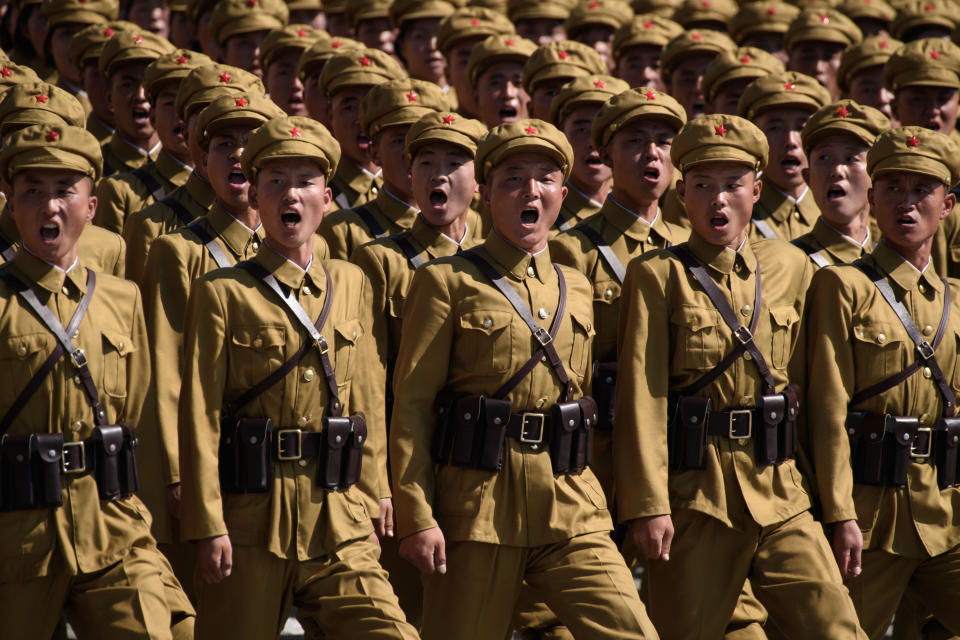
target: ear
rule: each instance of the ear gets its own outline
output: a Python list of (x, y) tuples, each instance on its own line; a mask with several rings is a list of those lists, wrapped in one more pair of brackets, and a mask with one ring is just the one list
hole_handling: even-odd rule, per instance
[(891, 111), (893, 118), (899, 122), (900, 118), (899, 111), (898, 99), (898, 95), (895, 91), (893, 98), (890, 103)]
[(328, 186), (324, 191), (324, 197), (322, 203), (321, 210), (321, 222), (323, 218), (328, 212), (333, 201), (332, 191)]
[(949, 191), (944, 198), (944, 205), (943, 209), (940, 214), (939, 219), (942, 220), (949, 216), (955, 206), (957, 202), (957, 195)]
[(203, 151), (201, 157), (201, 165), (205, 172), (206, 171), (208, 170), (208, 162), (209, 154), (207, 151)]
[(115, 114), (115, 110), (112, 101), (112, 92), (110, 88), (108, 82), (108, 87), (106, 93), (106, 100), (108, 109), (111, 114)]
[(759, 177), (755, 177), (754, 180), (752, 202), (755, 204), (759, 199), (762, 188), (762, 181)]
[(382, 166), (380, 160), (379, 137), (378, 138), (369, 140), (371, 141), (367, 148), (367, 154), (371, 161), (378, 166)]
[(604, 145), (597, 151), (603, 164), (607, 166), (612, 169), (613, 167), (613, 162), (611, 156), (609, 152), (609, 145)]
[(249, 184), (247, 197), (249, 206), (259, 212), (258, 193), (256, 183), (258, 182), (258, 178), (255, 178), (254, 182)]
[(676, 189), (678, 197), (681, 202), (685, 202), (685, 190), (686, 184), (682, 177), (676, 182)]
[(873, 212), (874, 208), (874, 188), (871, 186), (868, 190), (867, 197), (868, 203), (871, 213)]
[(478, 184), (478, 187), (482, 202), (490, 209), (491, 203), (491, 195), (489, 187), (485, 184)]

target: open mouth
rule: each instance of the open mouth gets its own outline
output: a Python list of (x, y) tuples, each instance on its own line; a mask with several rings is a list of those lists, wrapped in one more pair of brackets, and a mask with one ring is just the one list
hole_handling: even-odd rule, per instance
[(364, 149), (368, 148), (370, 143), (370, 139), (366, 136), (362, 135), (357, 135), (357, 145), (360, 149)]
[(916, 224), (917, 220), (913, 216), (909, 214), (905, 214), (897, 218), (897, 224), (901, 226), (912, 226)]
[(589, 154), (585, 160), (585, 164), (591, 167), (600, 167), (604, 165), (599, 155), (595, 150)]
[(228, 176), (228, 184), (235, 186), (240, 186), (246, 183), (246, 179), (243, 174), (240, 168), (234, 168)]
[(716, 213), (710, 217), (709, 222), (711, 226), (716, 230), (721, 230), (728, 224), (729, 220), (727, 216), (721, 213)]
[(45, 242), (50, 242), (56, 240), (60, 234), (60, 230), (59, 226), (53, 223), (49, 223), (41, 226), (40, 233), (41, 239)]
[(518, 110), (513, 107), (503, 107), (499, 112), (500, 119), (505, 121), (509, 120), (514, 119), (518, 116)]
[(447, 203), (448, 197), (446, 193), (439, 189), (435, 189), (430, 192), (429, 197), (429, 201), (431, 206), (436, 207), (442, 207)]
[(660, 170), (655, 167), (648, 167), (643, 170), (642, 177), (649, 181), (654, 182), (658, 181), (660, 176)]
[(693, 113), (697, 115), (702, 115), (704, 112), (704, 100), (698, 100), (693, 103), (692, 109)]
[(291, 229), (295, 227), (301, 220), (301, 216), (299, 213), (292, 211), (288, 211), (281, 214), (281, 221), (285, 228)]
[(529, 207), (522, 210), (520, 216), (521, 223), (525, 225), (535, 225), (539, 218), (539, 211), (535, 208)]
[(800, 159), (794, 156), (788, 156), (781, 161), (780, 165), (784, 170), (786, 172), (794, 172), (800, 169), (802, 163)]
[(181, 137), (183, 136), (185, 129), (185, 127), (181, 124), (182, 125), (177, 125), (173, 130), (173, 132), (174, 136)]
[(846, 196), (846, 191), (842, 187), (834, 186), (827, 190), (826, 196), (828, 201), (836, 201), (841, 199)]
[(137, 107), (132, 110), (132, 114), (135, 121), (140, 122), (147, 122), (149, 119), (149, 110), (141, 107)]

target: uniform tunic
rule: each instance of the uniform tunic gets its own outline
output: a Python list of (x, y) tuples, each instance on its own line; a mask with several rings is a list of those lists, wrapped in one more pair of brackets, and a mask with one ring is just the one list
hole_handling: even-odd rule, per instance
[[(820, 213), (812, 195), (808, 188), (798, 201), (784, 195), (780, 190), (767, 180), (763, 180), (760, 198), (754, 207), (753, 218), (764, 222), (783, 240), (791, 240), (804, 234), (811, 230)], [(752, 220), (748, 227), (748, 238), (755, 239), (766, 237)]]
[[(114, 232), (121, 233), (126, 219), (130, 215), (141, 210), (155, 201), (155, 195), (139, 177), (129, 172), (124, 172), (101, 180), (97, 187), (96, 193), (98, 204), (94, 224)], [(162, 191), (164, 197), (169, 194), (176, 188), (185, 184), (192, 172), (191, 168), (177, 159), (166, 151), (161, 151), (155, 160), (150, 160), (142, 167), (155, 181)]]
[(337, 171), (331, 180), (330, 185), (334, 198), (331, 204), (331, 212), (340, 209), (349, 209), (366, 203), (374, 199), (382, 186), (382, 181), (379, 170), (375, 175), (363, 169), (349, 158), (343, 157), (337, 167)]
[[(375, 238), (374, 233), (355, 209), (340, 210), (326, 215), (318, 231), (326, 241), (329, 247), (331, 257), (338, 259), (349, 260), (354, 250)], [(379, 224), (387, 236), (394, 235), (411, 229), (420, 212), (382, 188), (373, 200), (362, 205)]]
[(869, 230), (863, 245), (859, 245), (826, 223), (822, 218), (818, 218), (811, 231), (797, 238), (794, 243), (806, 253), (811, 249), (822, 256), (830, 265), (845, 264), (851, 263), (867, 254), (875, 243)]

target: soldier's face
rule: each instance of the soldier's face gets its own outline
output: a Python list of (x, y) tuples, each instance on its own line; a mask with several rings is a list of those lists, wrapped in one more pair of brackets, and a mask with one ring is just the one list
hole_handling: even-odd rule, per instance
[(520, 19), (515, 21), (515, 26), (517, 34), (536, 43), (541, 46), (556, 41), (561, 41), (565, 39), (564, 22), (562, 19), (545, 18), (534, 18), (532, 19)]
[(564, 120), (562, 129), (574, 152), (574, 163), (571, 173), (570, 181), (579, 186), (590, 189), (595, 189), (611, 178), (612, 172), (609, 166), (602, 161), (600, 153), (593, 147), (590, 134), (592, 121), (596, 116), (600, 107), (599, 103), (581, 105), (573, 109)]
[(82, 73), (82, 83), (83, 89), (87, 92), (91, 105), (93, 113), (99, 118), (109, 125), (113, 124), (113, 115), (107, 97), (107, 82), (99, 72), (95, 63), (88, 63), (84, 65)]
[(460, 112), (475, 118), (477, 112), (476, 99), (469, 81), (469, 76), (467, 72), (467, 67), (470, 55), (473, 49), (483, 38), (468, 38), (458, 41), (449, 48), (446, 55), (446, 78), (455, 90), (460, 104)]
[(274, 247), (293, 250), (313, 241), (314, 235), (331, 203), (332, 193), (326, 185), (324, 174), (319, 165), (311, 160), (300, 158), (270, 160), (259, 172), (255, 185), (249, 188), (250, 205), (258, 210), (266, 238)]
[(395, 32), (388, 18), (374, 18), (360, 21), (356, 27), (356, 39), (362, 43), (367, 47), (377, 49), (389, 54), (394, 54), (394, 48)]
[(858, 72), (850, 78), (848, 97), (860, 104), (874, 107), (883, 112), (892, 122), (892, 126), (899, 126), (894, 120), (892, 108), (893, 93), (884, 86), (883, 77), (883, 65), (874, 65)]
[(749, 46), (759, 48), (772, 54), (786, 65), (788, 58), (787, 54), (783, 49), (783, 34), (776, 32), (756, 32), (745, 37), (739, 46)]
[(15, 175), (9, 193), (9, 209), (21, 235), (24, 246), (45, 261), (67, 269), (71, 266), (77, 254), (76, 245), (85, 225), (92, 221), (98, 199), (93, 194), (93, 184), (91, 179), (76, 171), (56, 169), (26, 169)]
[(320, 87), (318, 82), (320, 73), (318, 72), (305, 78), (304, 82), (303, 95), (304, 106), (309, 116), (325, 125), (328, 129), (332, 128), (330, 113), (329, 102), (324, 92)]
[(410, 172), (413, 194), (423, 216), (430, 225), (437, 227), (446, 227), (457, 219), (466, 215), (477, 188), (474, 173), (474, 157), (461, 147), (452, 144), (439, 142), (427, 145), (419, 151), (414, 159)]
[(163, 0), (139, 0), (131, 3), (126, 19), (162, 37), (167, 38), (170, 32), (169, 25), (170, 11)]
[(561, 77), (544, 80), (539, 82), (532, 88), (529, 111), (530, 117), (535, 118), (550, 122), (550, 108), (552, 100), (559, 92), (562, 86), (573, 78), (568, 77)]
[(195, 48), (196, 29), (195, 25), (191, 23), (185, 11), (175, 11), (170, 13), (169, 39), (174, 46), (180, 48)]
[(670, 84), (668, 91), (685, 109), (688, 121), (703, 113), (703, 97), (701, 91), (701, 81), (706, 68), (716, 56), (716, 54), (703, 53), (691, 55), (682, 60), (670, 75)]
[(905, 171), (891, 171), (878, 175), (867, 197), (885, 241), (902, 255), (907, 255), (932, 242), (940, 221), (948, 215), (956, 203), (956, 196), (948, 192), (946, 186), (933, 177)]
[(312, 9), (300, 9), (298, 10), (291, 10), (289, 16), (289, 24), (307, 24), (318, 30), (326, 30), (326, 20), (322, 10)]
[(615, 30), (613, 27), (603, 24), (594, 24), (581, 29), (572, 39), (588, 45), (598, 52), (603, 60), (607, 63), (608, 69), (612, 69), (612, 50), (611, 45)]
[(262, 78), (263, 72), (259, 64), (259, 48), (267, 33), (266, 29), (231, 36), (224, 42), (221, 62), (246, 70)]
[(677, 182), (677, 192), (686, 209), (688, 218), (694, 231), (707, 242), (713, 245), (738, 249), (746, 237), (746, 228), (751, 216), (754, 203), (759, 199), (761, 183), (755, 176), (753, 168), (733, 162), (715, 162), (692, 167), (684, 174), (683, 179)]
[(297, 68), (301, 53), (299, 49), (289, 49), (274, 57), (267, 70), (264, 80), (265, 87), (272, 101), (289, 115), (296, 116), (306, 116), (307, 112), (304, 102), (304, 88), (297, 74)]
[(867, 216), (869, 209), (867, 195), (871, 182), (866, 170), (866, 154), (870, 147), (853, 135), (837, 135), (825, 138), (812, 148), (809, 160), (809, 168), (806, 173), (812, 194), (823, 218), (836, 226), (845, 226), (860, 216)]
[(192, 164), (190, 151), (185, 140), (185, 126), (174, 108), (178, 85), (174, 83), (169, 83), (158, 94), (151, 113), (151, 118), (164, 149), (182, 162)]
[(523, 65), (515, 61), (505, 61), (494, 64), (478, 76), (474, 95), (477, 105), (479, 119), (489, 127), (526, 118), (529, 98), (522, 86), (522, 75)]
[(902, 126), (921, 126), (948, 135), (956, 128), (958, 113), (958, 89), (950, 87), (922, 86), (908, 86), (897, 91), (892, 104), (893, 113)]
[(120, 65), (109, 78), (108, 91), (108, 100), (117, 130), (131, 141), (140, 142), (148, 141), (156, 134), (150, 119), (151, 108), (142, 85), (146, 63), (133, 62)]
[(508, 156), (489, 172), (486, 183), (479, 187), (484, 201), (492, 213), (494, 229), (516, 246), (531, 253), (541, 251), (546, 245), (550, 229), (555, 222), (567, 190), (563, 183), (563, 174), (554, 159), (539, 153), (523, 152)]
[(737, 108), (739, 100), (744, 92), (747, 85), (751, 82), (752, 78), (744, 78), (725, 83), (717, 92), (713, 100), (709, 103), (705, 105), (704, 113), (716, 113), (733, 115), (737, 115)]
[(639, 87), (646, 86), (661, 91), (667, 90), (660, 76), (660, 56), (661, 48), (654, 45), (636, 45), (623, 51), (617, 63), (615, 75), (626, 82), (632, 87)]
[(208, 179), (216, 194), (218, 202), (230, 213), (245, 213), (249, 207), (248, 194), (249, 185), (241, 170), (240, 158), (247, 142), (251, 130), (247, 127), (229, 127), (211, 136), (209, 148), (203, 155), (203, 163)]
[(409, 125), (386, 127), (377, 134), (376, 140), (371, 146), (373, 161), (381, 167), (384, 187), (396, 196), (402, 198), (407, 199), (412, 197), (409, 174), (409, 169), (404, 151), (405, 139)]
[(763, 176), (781, 190), (789, 193), (801, 188), (804, 184), (802, 171), (807, 167), (807, 159), (801, 145), (801, 131), (811, 114), (810, 110), (786, 107), (771, 109), (756, 116), (754, 122), (765, 134), (769, 147), (769, 160)]
[(73, 83), (78, 83), (80, 79), (80, 72), (73, 62), (69, 52), (70, 43), (73, 37), (84, 25), (73, 23), (65, 23), (55, 26), (50, 41), (51, 53), (56, 67), (61, 76)]
[(842, 54), (845, 48), (842, 44), (838, 43), (819, 41), (803, 41), (794, 45), (788, 53), (787, 69), (805, 74), (815, 78), (829, 91), (832, 98), (837, 99), (840, 93), (836, 78)]
[(672, 126), (660, 121), (643, 119), (632, 122), (615, 134), (601, 152), (604, 161), (612, 167), (614, 187), (619, 194), (626, 195), (630, 201), (624, 205), (639, 207), (657, 200), (669, 187), (672, 181), (674, 169), (670, 156), (670, 151), (676, 131)]
[(341, 145), (342, 153), (359, 164), (367, 161), (367, 150), (369, 146), (369, 141), (361, 132), (359, 117), (359, 109), (361, 101), (369, 89), (368, 85), (358, 87), (346, 87), (336, 92), (330, 100), (330, 105), (332, 132)]
[(406, 28), (403, 39), (397, 42), (398, 52), (406, 63), (407, 68), (411, 77), (436, 82), (440, 81), (444, 76), (446, 65), (446, 61), (437, 48), (436, 32), (440, 22), (439, 18), (416, 19)]

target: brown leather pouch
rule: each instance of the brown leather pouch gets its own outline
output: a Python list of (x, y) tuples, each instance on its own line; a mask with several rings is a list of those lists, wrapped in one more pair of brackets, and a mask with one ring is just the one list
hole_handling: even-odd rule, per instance
[(609, 431), (613, 429), (614, 421), (615, 390), (616, 386), (617, 368), (617, 362), (596, 362), (592, 380), (592, 396), (598, 408), (599, 422), (595, 425), (595, 429), (601, 431)]
[(576, 473), (580, 472), (592, 463), (593, 440), (595, 427), (599, 419), (597, 403), (592, 397), (586, 396), (577, 401), (581, 410), (581, 427), (575, 431), (571, 449), (571, 472)]
[(907, 474), (910, 462), (910, 454), (912, 446), (918, 435), (919, 423), (918, 419), (910, 417), (899, 417), (887, 416), (888, 431), (887, 436), (884, 440), (884, 450), (885, 464), (888, 470), (888, 486), (907, 486)]
[(759, 413), (762, 418), (760, 428), (753, 434), (756, 464), (760, 467), (768, 466), (777, 462), (779, 452), (778, 443), (779, 433), (786, 414), (786, 400), (784, 394), (761, 396), (759, 406)]
[(268, 491), (272, 469), (270, 455), (269, 435), (272, 430), (272, 420), (268, 418), (239, 418), (237, 428), (237, 437), (240, 455), (239, 459), (242, 491), (255, 493)]
[(552, 466), (554, 475), (570, 473), (571, 469), (572, 449), (574, 434), (582, 425), (582, 411), (578, 402), (567, 402), (553, 404), (550, 409), (550, 420), (551, 428), (549, 446)]
[(244, 493), (243, 482), (241, 473), (240, 450), (238, 432), (239, 419), (233, 416), (222, 415), (220, 421), (220, 437), (218, 457), (219, 461), (219, 474), (221, 491), (228, 493)]
[(799, 446), (798, 422), (800, 410), (800, 398), (798, 386), (790, 383), (783, 393), (786, 403), (786, 414), (781, 426), (778, 436), (778, 451), (777, 462), (780, 463), (796, 457)]
[(670, 468), (676, 470), (701, 469), (705, 468), (705, 462), (707, 423), (710, 409), (710, 402), (709, 398), (694, 396), (683, 396), (677, 401), (669, 435), (669, 446)]
[(136, 492), (139, 488), (139, 481), (138, 472), (135, 454), (135, 450), (139, 443), (136, 433), (133, 427), (126, 424), (121, 425), (124, 436), (124, 447), (119, 458), (119, 473), (121, 494), (127, 496)]
[(339, 488), (344, 470), (344, 449), (353, 439), (353, 424), (350, 417), (326, 417), (324, 421), (324, 433), (326, 437), (322, 439), (318, 469), (317, 485), (326, 489), (335, 490)]
[(94, 428), (93, 437), (96, 464), (95, 472), (99, 496), (101, 500), (115, 500), (121, 496), (119, 458), (124, 446), (124, 436), (122, 428), (118, 425), (102, 425)]
[(367, 438), (367, 426), (363, 414), (350, 416), (352, 434), (343, 450), (344, 454), (342, 477), (338, 489), (345, 490), (359, 481), (361, 476), (363, 448)]
[(483, 398), (482, 422), (480, 435), (478, 456), (476, 468), (488, 471), (499, 471), (502, 466), (502, 458), (507, 425), (510, 419), (511, 405), (510, 401), (487, 398)]
[(32, 460), (36, 445), (36, 434), (8, 435), (3, 439), (2, 454), (2, 465), (0, 469), (2, 476), (3, 495), (4, 501), (3, 506), (5, 510), (33, 509), (36, 504)]
[(937, 470), (938, 485), (941, 490), (957, 486), (958, 482), (958, 465), (960, 461), (958, 454), (960, 447), (960, 417), (952, 417), (950, 418), (941, 418), (937, 423), (935, 433), (934, 447), (936, 457), (935, 462)]
[(33, 463), (34, 485), (37, 508), (49, 508), (62, 506), (63, 502), (61, 473), (64, 438), (62, 434), (36, 434), (36, 444)]
[(460, 392), (442, 391), (436, 397), (434, 405), (436, 417), (436, 426), (432, 437), (431, 448), (432, 459), (438, 464), (448, 465), (451, 461), (452, 450), (455, 433), (453, 426), (452, 417), (455, 412), (457, 402), (464, 394)]
[(875, 415), (860, 411), (848, 411), (846, 422), (846, 426), (850, 440), (851, 458), (854, 483), (873, 485), (884, 485), (884, 458), (883, 454), (885, 426), (885, 415)]
[(471, 468), (475, 466), (474, 452), (478, 447), (478, 436), (483, 400), (482, 396), (476, 395), (469, 395), (460, 397), (456, 404), (451, 419), (454, 434), (451, 459), (451, 464), (458, 466)]

